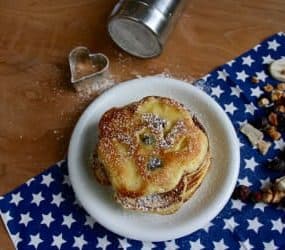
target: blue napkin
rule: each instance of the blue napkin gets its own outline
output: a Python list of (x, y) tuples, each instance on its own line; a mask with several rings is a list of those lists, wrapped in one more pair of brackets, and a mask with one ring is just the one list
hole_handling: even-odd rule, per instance
[[(78, 203), (71, 188), (67, 170), (67, 162), (64, 160), (51, 167), (40, 175), (31, 179), (20, 187), (0, 198), (0, 214), (16, 249), (32, 249), (119, 249), (220, 249), (285, 249), (285, 209), (261, 203), (255, 204), (251, 203), (247, 204), (237, 200), (230, 200), (219, 215), (210, 222), (206, 227), (179, 239), (163, 242), (142, 242), (121, 237), (109, 231), (92, 219)], [(270, 77), (267, 71), (268, 65), (272, 60), (285, 57), (285, 36), (281, 32), (266, 40), (241, 56), (220, 67), (195, 83), (209, 94), (219, 103), (229, 116), (233, 123), (240, 140), (241, 154), (241, 168), (238, 183), (250, 186), (253, 189), (258, 189), (279, 175), (265, 168), (269, 158), (275, 157), (281, 149), (285, 147), (284, 138), (274, 142), (266, 156), (264, 156), (251, 146), (247, 139), (239, 131), (241, 125), (246, 121), (251, 122), (263, 114), (257, 104), (258, 97), (263, 93), (262, 87), (266, 83), (277, 84), (277, 81)], [(250, 81), (253, 76), (260, 81), (257, 85)]]

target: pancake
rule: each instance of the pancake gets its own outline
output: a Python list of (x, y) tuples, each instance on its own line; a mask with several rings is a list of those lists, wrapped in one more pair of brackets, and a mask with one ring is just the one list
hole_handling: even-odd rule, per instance
[(210, 163), (209, 141), (205, 130), (195, 117), (192, 118), (190, 112), (181, 104), (170, 98), (150, 96), (141, 100), (122, 107), (110, 109), (103, 115), (99, 123), (99, 141), (94, 153), (96, 161), (94, 172), (98, 181), (103, 184), (112, 184), (116, 201), (128, 209), (165, 214), (173, 213), (181, 207), (183, 203), (189, 199), (201, 183), (208, 170)]
[(201, 168), (193, 173), (184, 174), (180, 181), (175, 188), (170, 191), (163, 193), (147, 195), (142, 197), (134, 198), (123, 197), (118, 194), (114, 198), (125, 208), (145, 212), (149, 212), (156, 213), (164, 215), (171, 214), (177, 211), (194, 193), (201, 183), (207, 173), (208, 169), (210, 165), (210, 159), (208, 156), (208, 160), (201, 166)]

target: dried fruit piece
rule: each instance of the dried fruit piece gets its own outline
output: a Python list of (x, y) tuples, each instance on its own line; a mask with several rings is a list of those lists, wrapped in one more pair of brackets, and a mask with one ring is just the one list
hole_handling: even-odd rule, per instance
[(270, 103), (269, 99), (264, 97), (260, 99), (258, 103), (259, 106), (262, 107), (267, 107)]
[(285, 176), (284, 176), (282, 177), (281, 177), (275, 180), (274, 184), (274, 188), (280, 191), (281, 191), (285, 192)]
[(268, 121), (267, 117), (262, 117), (260, 124), (260, 128), (262, 131), (266, 131), (270, 126), (269, 122)]
[(277, 86), (277, 88), (278, 90), (285, 91), (285, 83), (279, 83)]
[(280, 202), (285, 196), (285, 192), (277, 190), (271, 189), (273, 188), (269, 188), (264, 190), (263, 189), (262, 196), (262, 201), (266, 203), (273, 203), (275, 204)]
[(285, 162), (284, 160), (279, 158), (276, 158), (274, 159), (270, 162), (269, 163), (267, 166), (269, 169), (276, 171), (283, 172), (285, 171)]
[(242, 133), (246, 135), (253, 146), (256, 146), (257, 143), (262, 140), (264, 135), (263, 134), (262, 132), (251, 125), (252, 124), (247, 123), (243, 125), (240, 130)]
[[(263, 140), (263, 136), (264, 136), (262, 132), (251, 125), (252, 124), (247, 123), (241, 127), (241, 132), (246, 135), (249, 140), (254, 147), (255, 145), (264, 156), (268, 151), (271, 145), (272, 144)], [(270, 126), (269, 123), (268, 126)]]
[(281, 100), (281, 99), (283, 96), (284, 95), (282, 91), (277, 90), (273, 90), (271, 93), (271, 99), (273, 102), (277, 102), (277, 101)]
[(278, 123), (277, 114), (273, 112), (269, 112), (271, 113), (268, 115), (268, 120), (270, 124), (274, 126), (278, 126)]
[(273, 91), (274, 87), (272, 85), (268, 84), (263, 87), (263, 88), (265, 92), (269, 92)]
[(251, 201), (255, 203), (258, 202), (262, 201), (262, 193), (259, 191), (255, 192), (251, 192), (250, 194), (250, 197), (249, 197)]
[(275, 112), (281, 113), (285, 113), (285, 106), (283, 105), (278, 105), (279, 106), (276, 106), (275, 110), (277, 111)]
[(285, 131), (285, 113), (280, 113), (278, 116), (278, 122), (280, 131)]
[(237, 186), (234, 191), (232, 196), (234, 200), (235, 199), (239, 199), (243, 201), (247, 201), (249, 197), (250, 193), (250, 191), (249, 187), (248, 187), (244, 185), (239, 185), (241, 186)]
[(272, 126), (268, 128), (266, 132), (267, 132), (268, 135), (274, 140), (279, 140), (281, 137), (281, 133), (277, 131), (276, 127)]
[(260, 80), (255, 76), (254, 75), (251, 79), (251, 82), (256, 84), (260, 82)]
[(263, 140), (260, 141), (256, 144), (258, 145), (256, 145), (260, 152), (264, 155), (266, 155), (271, 145), (271, 143), (269, 142), (267, 142)]

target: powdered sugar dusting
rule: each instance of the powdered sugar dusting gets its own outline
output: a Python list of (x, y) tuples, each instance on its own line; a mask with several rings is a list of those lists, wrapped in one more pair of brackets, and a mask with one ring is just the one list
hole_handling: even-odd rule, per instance
[(183, 121), (177, 121), (177, 122), (173, 127), (169, 133), (167, 135), (165, 139), (162, 143), (161, 147), (169, 148), (169, 147), (173, 146), (174, 143), (177, 137), (182, 134), (187, 132), (186, 127)]
[(145, 113), (143, 114), (142, 115), (142, 120), (146, 122), (147, 126), (151, 131), (155, 133), (159, 133), (163, 131), (163, 130), (167, 124), (167, 121), (164, 119), (154, 114), (150, 113)]

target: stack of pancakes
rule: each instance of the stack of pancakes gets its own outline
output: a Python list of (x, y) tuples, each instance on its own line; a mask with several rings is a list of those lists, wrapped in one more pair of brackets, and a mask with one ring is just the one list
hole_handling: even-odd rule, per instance
[(188, 110), (181, 104), (174, 100), (168, 98), (151, 96), (123, 107), (109, 109), (102, 117), (99, 124), (99, 141), (94, 154), (95, 156), (94, 172), (97, 179), (101, 184), (111, 184), (114, 190), (116, 200), (125, 208), (134, 210), (164, 214), (170, 214), (176, 211), (189, 199), (199, 186), (207, 173), (210, 163), (209, 141), (205, 130), (195, 117), (192, 118)]

